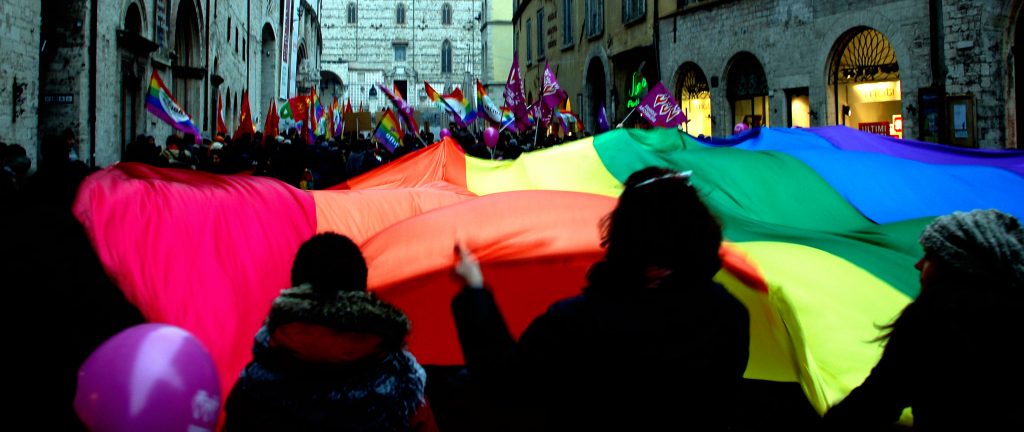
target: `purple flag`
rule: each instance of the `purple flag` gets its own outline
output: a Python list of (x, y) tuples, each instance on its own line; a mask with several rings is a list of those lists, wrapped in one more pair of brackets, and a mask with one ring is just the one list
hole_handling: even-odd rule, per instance
[(400, 118), (405, 122), (408, 130), (416, 131), (420, 130), (414, 116), (414, 110), (403, 98), (397, 88), (392, 91), (382, 84), (378, 84), (378, 86), (385, 94), (391, 102)]
[(516, 120), (516, 125), (519, 130), (526, 130), (530, 125), (528, 119), (528, 112), (523, 83), (518, 62), (517, 53), (514, 53), (513, 62), (507, 80), (505, 89), (503, 94), (506, 104), (511, 110)]
[(602, 104), (599, 113), (597, 120), (597, 132), (600, 133), (610, 130), (609, 122), (608, 121), (604, 104)]
[(646, 119), (655, 127), (676, 127), (687, 120), (685, 115), (670, 93), (660, 81), (655, 87), (650, 90), (646, 96), (642, 99), (637, 108), (642, 117)]
[(545, 63), (541, 98), (548, 114), (554, 109), (559, 108), (568, 98), (567, 93), (560, 87), (554, 74), (547, 63)]

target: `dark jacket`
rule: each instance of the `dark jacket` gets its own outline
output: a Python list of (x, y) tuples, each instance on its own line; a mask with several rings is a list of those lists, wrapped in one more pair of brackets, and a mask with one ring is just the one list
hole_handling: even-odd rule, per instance
[(512, 341), (489, 290), (465, 289), (453, 300), (453, 312), (469, 370), (497, 402), (511, 411), (508, 416), (532, 423), (513, 427), (523, 430), (653, 430), (666, 427), (699, 430), (725, 429), (735, 393), (747, 365), (749, 346), (749, 318), (745, 307), (721, 286), (709, 280), (689, 284), (671, 276), (657, 289), (642, 288), (615, 274), (606, 263), (599, 263), (590, 275), (590, 285), (578, 296), (557, 302), (528, 326), (516, 344)]
[(985, 283), (976, 280), (973, 288), (953, 291), (964, 298), (934, 302), (920, 298), (908, 307), (893, 326), (881, 358), (864, 382), (824, 415), (825, 430), (868, 430), (896, 422), (905, 408), (912, 407), (914, 428), (921, 431), (950, 430), (1024, 430), (1023, 398), (1019, 390), (1024, 386), (1024, 377), (1018, 372), (1020, 359), (1016, 352), (1024, 335), (1019, 316), (1020, 295), (1015, 300), (984, 297)]
[(403, 349), (401, 345), (408, 330), (408, 321), (402, 313), (366, 292), (339, 292), (337, 298), (321, 299), (306, 284), (285, 291), (276, 299), (266, 324), (256, 335), (252, 360), (243, 371), (226, 401), (226, 431), (268, 430), (295, 431), (383, 431), (436, 430), (433, 417), (424, 397), (425, 373), (412, 355)]

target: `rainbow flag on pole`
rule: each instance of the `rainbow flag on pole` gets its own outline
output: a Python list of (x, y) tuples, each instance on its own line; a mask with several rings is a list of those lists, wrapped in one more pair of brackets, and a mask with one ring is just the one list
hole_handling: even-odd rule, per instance
[(201, 136), (200, 132), (193, 123), (190, 115), (181, 108), (164, 84), (154, 68), (150, 81), (149, 91), (146, 100), (147, 110), (154, 115), (177, 130), (185, 133), (189, 133), (193, 134), (197, 143), (201, 143)]
[(401, 125), (393, 110), (387, 109), (384, 113), (373, 134), (378, 140), (388, 151), (393, 153), (397, 147), (401, 146), (404, 135)]
[(424, 82), (425, 90), (429, 100), (435, 103), (439, 103), (450, 112), (453, 114), (457, 122), (462, 126), (472, 123), (476, 118), (476, 110), (472, 107), (470, 102), (464, 97), (462, 91), (458, 88), (446, 95), (440, 95), (426, 82)]

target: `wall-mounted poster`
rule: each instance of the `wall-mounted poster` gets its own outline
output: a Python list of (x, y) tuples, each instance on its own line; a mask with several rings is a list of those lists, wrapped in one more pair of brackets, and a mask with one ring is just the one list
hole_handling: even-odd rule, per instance
[(952, 95), (946, 97), (947, 103), (947, 113), (949, 120), (949, 127), (947, 131), (950, 144), (965, 147), (976, 147), (974, 108), (974, 95)]

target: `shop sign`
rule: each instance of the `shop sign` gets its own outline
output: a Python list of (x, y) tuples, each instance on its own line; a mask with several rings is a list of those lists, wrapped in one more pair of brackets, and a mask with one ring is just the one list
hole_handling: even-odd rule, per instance
[(49, 94), (43, 96), (43, 102), (47, 104), (70, 104), (74, 102), (74, 98), (72, 94)]
[(854, 91), (860, 96), (860, 102), (865, 103), (881, 102), (898, 101), (902, 99), (900, 81), (887, 81), (885, 82), (880, 82), (856, 84), (852, 86)]
[(627, 101), (626, 105), (628, 109), (636, 108), (638, 106), (641, 99), (646, 94), (648, 86), (646, 79), (638, 72), (634, 72), (628, 90)]

